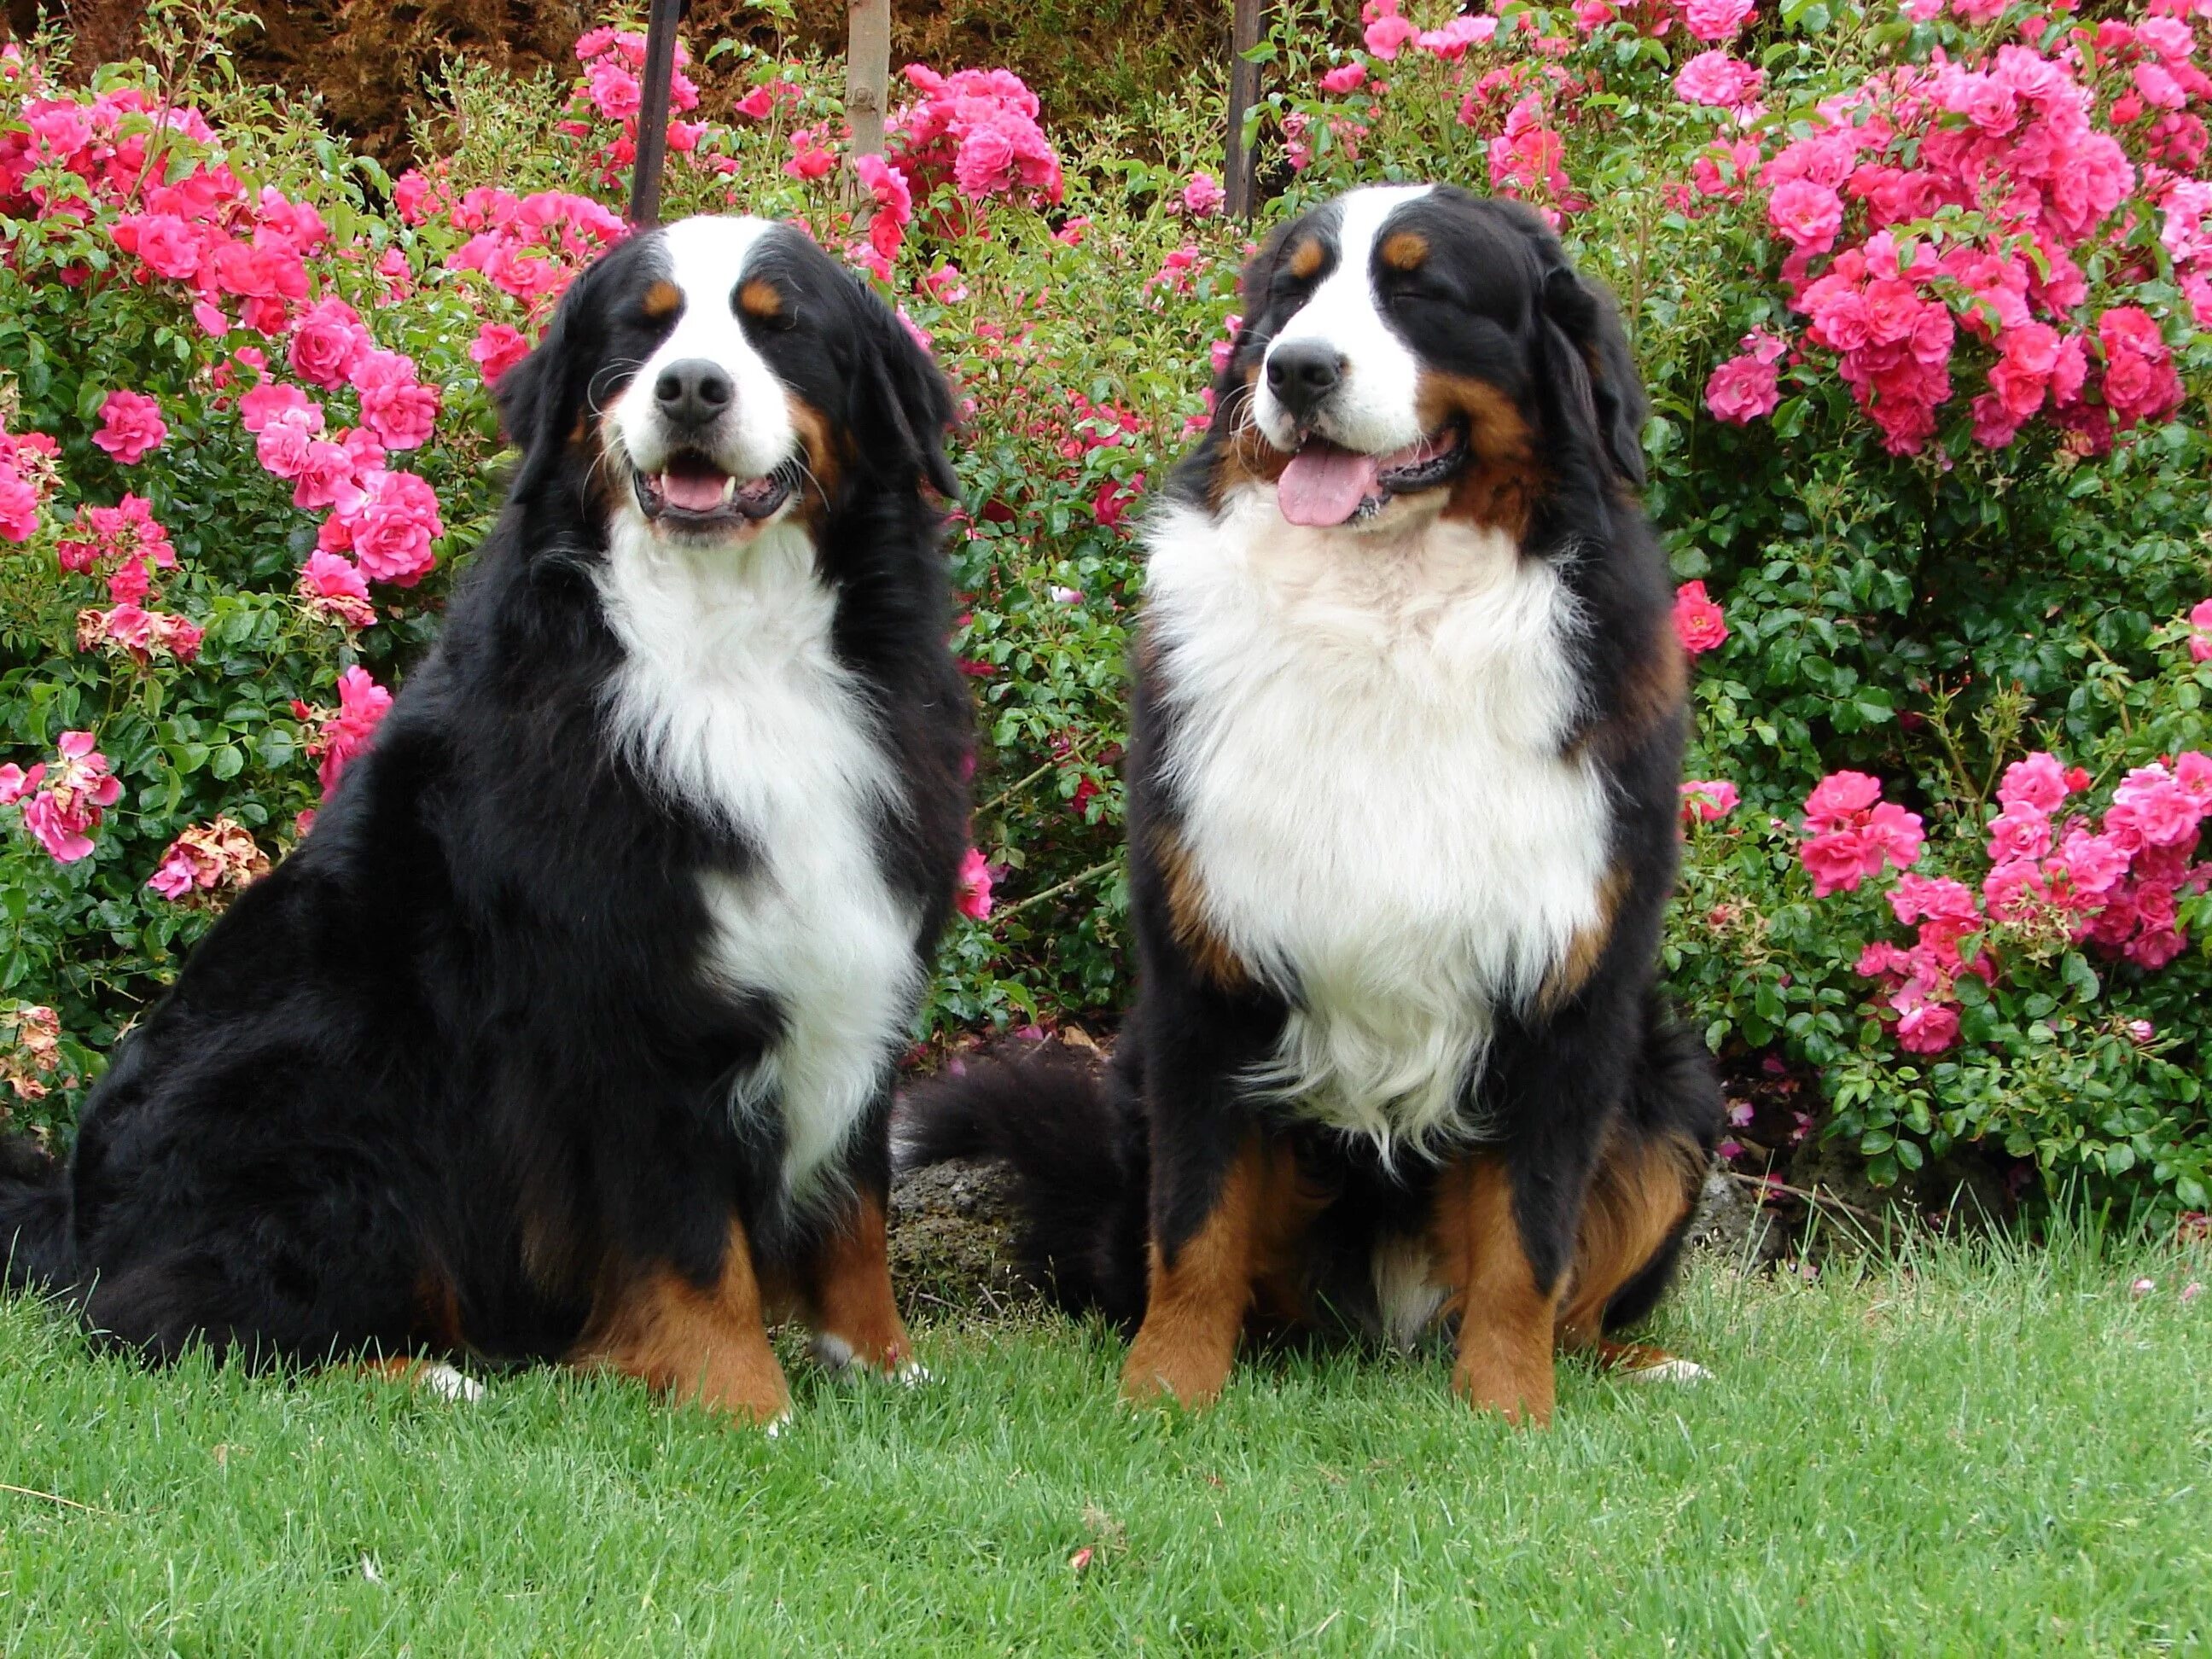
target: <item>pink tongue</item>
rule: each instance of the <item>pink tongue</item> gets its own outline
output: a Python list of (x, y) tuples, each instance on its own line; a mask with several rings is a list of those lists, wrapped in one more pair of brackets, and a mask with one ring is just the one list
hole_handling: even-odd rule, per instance
[(665, 472), (660, 478), (661, 493), (668, 504), (684, 510), (704, 513), (720, 507), (726, 476), (719, 472), (687, 471)]
[(1346, 522), (1367, 496), (1379, 493), (1377, 457), (1349, 450), (1317, 439), (1310, 441), (1285, 465), (1278, 481), (1279, 507), (1285, 518), (1293, 524), (1314, 527), (1333, 526)]

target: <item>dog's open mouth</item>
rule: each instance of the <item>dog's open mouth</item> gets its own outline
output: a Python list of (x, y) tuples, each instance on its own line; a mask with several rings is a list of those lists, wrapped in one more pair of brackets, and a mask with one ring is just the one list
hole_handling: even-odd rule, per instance
[(1277, 483), (1279, 509), (1291, 523), (1313, 527), (1339, 526), (1376, 512), (1391, 497), (1431, 489), (1447, 483), (1463, 465), (1468, 455), (1463, 430), (1455, 423), (1400, 450), (1379, 455), (1349, 449), (1317, 436), (1309, 436), (1283, 469)]
[(788, 462), (764, 476), (747, 480), (733, 477), (702, 455), (685, 453), (672, 458), (658, 473), (633, 472), (634, 486), (640, 507), (648, 519), (684, 529), (755, 523), (772, 516), (792, 495), (799, 478), (796, 461)]

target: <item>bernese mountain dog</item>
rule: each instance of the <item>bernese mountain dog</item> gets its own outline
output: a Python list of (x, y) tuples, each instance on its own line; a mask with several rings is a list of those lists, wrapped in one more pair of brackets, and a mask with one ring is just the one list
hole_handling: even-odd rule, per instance
[(1694, 1375), (1690, 1363), (1605, 1339), (1651, 1309), (1668, 1283), (1721, 1122), (1720, 1095), (1701, 1044), (1673, 1022), (1654, 983), (1662, 917), (1674, 875), (1686, 678), (1663, 562), (1639, 504), (1644, 400), (1611, 299), (1577, 273), (1534, 211), (1444, 186), (1358, 189), (1282, 227), (1243, 274), (1243, 323), (1216, 390), (1216, 420), (1147, 519), (1145, 615), (1134, 651), (1129, 856), (1139, 990), (1106, 1076), (1095, 1079), (1069, 1052), (966, 1069), (912, 1094), (896, 1133), (911, 1160), (989, 1153), (1015, 1164), (1029, 1213), (1027, 1264), (1073, 1306), (1094, 1305), (1135, 1329), (1123, 1392), (1202, 1404), (1222, 1389), (1244, 1333), (1342, 1320), (1408, 1345), (1431, 1324), (1455, 1319), (1457, 1392), (1514, 1420), (1547, 1421), (1554, 1402), (1554, 1347), (1587, 1352), (1640, 1375)]
[(970, 714), (948, 646), (950, 607), (934, 491), (950, 498), (948, 386), (890, 310), (796, 228), (744, 217), (697, 217), (635, 236), (577, 278), (536, 350), (497, 384), (503, 424), (521, 455), (504, 511), (456, 593), (441, 635), (300, 846), (220, 918), (90, 1095), (68, 1166), (37, 1169), (19, 1144), (0, 1182), (0, 1248), (10, 1285), (44, 1285), (74, 1300), (89, 1329), (159, 1362), (195, 1342), (260, 1361), (315, 1363), (366, 1351), (392, 1364), (551, 1361), (613, 1370), (739, 1417), (778, 1421), (789, 1397), (766, 1327), (787, 1310), (807, 1321), (823, 1361), (899, 1374), (913, 1365), (885, 1267), (889, 1103), (963, 848)]

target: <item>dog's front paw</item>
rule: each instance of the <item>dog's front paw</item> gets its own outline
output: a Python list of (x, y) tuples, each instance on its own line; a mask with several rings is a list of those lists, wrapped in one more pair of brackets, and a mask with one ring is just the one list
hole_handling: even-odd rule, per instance
[(1201, 1408), (1213, 1404), (1226, 1384), (1234, 1364), (1234, 1347), (1223, 1351), (1218, 1346), (1163, 1341), (1144, 1329), (1133, 1344), (1122, 1371), (1121, 1391), (1124, 1400), (1138, 1405), (1164, 1403), (1170, 1400), (1187, 1408)]

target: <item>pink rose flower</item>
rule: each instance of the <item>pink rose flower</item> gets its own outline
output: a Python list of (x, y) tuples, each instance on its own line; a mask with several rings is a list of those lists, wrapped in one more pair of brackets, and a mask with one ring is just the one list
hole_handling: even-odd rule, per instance
[(2000, 782), (1996, 797), (2007, 813), (2016, 816), (2048, 815), (2057, 811), (2070, 793), (2086, 785), (2087, 779), (2076, 783), (2054, 756), (2046, 751), (2036, 751), (2008, 767)]
[(91, 441), (123, 465), (135, 465), (165, 441), (168, 431), (161, 416), (159, 402), (153, 397), (119, 389), (109, 393), (100, 407), (102, 424)]
[(1394, 60), (1406, 44), (1414, 39), (1420, 32), (1415, 24), (1395, 14), (1395, 10), (1367, 23), (1364, 31), (1364, 41), (1368, 51), (1375, 57), (1386, 62)]
[(1835, 189), (1801, 177), (1780, 185), (1770, 196), (1767, 206), (1768, 218), (1773, 228), (1802, 252), (1825, 252), (1831, 248), (1842, 222), (1843, 204)]
[(352, 552), (368, 578), (402, 586), (413, 586), (436, 562), (431, 544), (445, 532), (434, 490), (417, 475), (379, 470), (366, 472), (359, 481), (360, 500), (325, 523), (317, 542), (324, 552)]
[(1721, 50), (1711, 50), (1693, 55), (1676, 74), (1673, 85), (1677, 97), (1688, 103), (1705, 106), (1731, 108), (1747, 105), (1758, 97), (1764, 82), (1764, 72)]
[(362, 356), (374, 346), (370, 333), (354, 308), (340, 299), (326, 298), (305, 311), (295, 325), (288, 349), (288, 361), (294, 372), (307, 382), (332, 391), (344, 385)]
[(1845, 769), (1825, 776), (1808, 795), (1804, 807), (1808, 830), (1832, 827), (1870, 808), (1881, 794), (1880, 781), (1868, 775)]
[(1860, 833), (1871, 862), (1870, 874), (1878, 872), (1883, 860), (1901, 869), (1913, 864), (1920, 855), (1923, 843), (1923, 821), (1919, 817), (1893, 803), (1883, 802), (1875, 805)]
[(469, 349), (469, 356), (477, 365), (486, 386), (495, 386), (501, 376), (527, 356), (530, 349), (528, 340), (514, 327), (502, 323), (484, 323)]
[(1801, 863), (1811, 877), (1815, 897), (1826, 897), (1837, 891), (1856, 891), (1865, 872), (1866, 848), (1856, 831), (1834, 829), (1811, 837), (1800, 850)]
[(311, 553), (301, 573), (298, 590), (311, 609), (334, 620), (350, 630), (372, 626), (377, 621), (365, 577), (360, 568), (343, 556), (319, 549)]
[(303, 418), (308, 435), (319, 434), (324, 428), (323, 409), (295, 386), (265, 380), (241, 396), (239, 405), (242, 423), (249, 433), (258, 434), (280, 416), (297, 411)]
[(2199, 663), (2212, 660), (2212, 598), (2197, 603), (2189, 614), (2191, 632), (2188, 642), (2189, 653), (2192, 660)]
[(1686, 781), (1679, 786), (1682, 808), (1686, 817), (1708, 822), (1721, 820), (1735, 811), (1740, 803), (1739, 792), (1732, 781), (1722, 780)]
[(1683, 12), (1684, 25), (1697, 40), (1720, 44), (1733, 40), (1741, 30), (1753, 7), (1753, 0), (1689, 0)]
[(62, 733), (57, 743), (58, 757), (52, 763), (40, 763), (26, 773), (12, 763), (0, 767), (0, 805), (20, 804), (26, 827), (56, 863), (74, 863), (89, 855), (94, 848), (89, 833), (100, 824), (106, 809), (121, 797), (121, 782), (112, 775), (107, 758), (94, 747), (95, 739), (90, 732), (73, 731)]
[(1193, 217), (1208, 217), (1218, 213), (1225, 200), (1225, 192), (1218, 182), (1209, 173), (1201, 171), (1194, 173), (1181, 192), (1181, 204), (1183, 210)]
[(1708, 598), (1703, 580), (1692, 580), (1679, 587), (1673, 608), (1673, 618), (1676, 632), (1685, 647), (1694, 655), (1717, 647), (1729, 636), (1721, 606)]
[(1942, 1053), (1959, 1041), (1960, 1016), (1954, 1006), (1900, 992), (1892, 1005), (1899, 1007), (1900, 1016), (1897, 1029), (1899, 1046), (1908, 1052), (1926, 1054)]
[(1778, 368), (1775, 362), (1745, 354), (1717, 366), (1706, 384), (1705, 398), (1709, 410), (1720, 421), (1741, 426), (1769, 415), (1779, 403)]
[(1993, 864), (2013, 859), (2039, 860), (2048, 853), (2053, 842), (2050, 819), (2033, 812), (2016, 816), (2007, 811), (1992, 819), (1988, 826), (1988, 854)]
[(338, 679), (339, 707), (336, 711), (295, 703), (295, 714), (304, 721), (313, 720), (318, 728), (306, 745), (310, 755), (320, 757), (319, 781), (325, 799), (333, 792), (349, 763), (368, 747), (377, 728), (393, 702), (392, 695), (356, 665), (345, 669)]
[(992, 913), (994, 881), (990, 867), (981, 852), (971, 847), (964, 853), (957, 878), (956, 907), (963, 915), (977, 921), (987, 920)]

